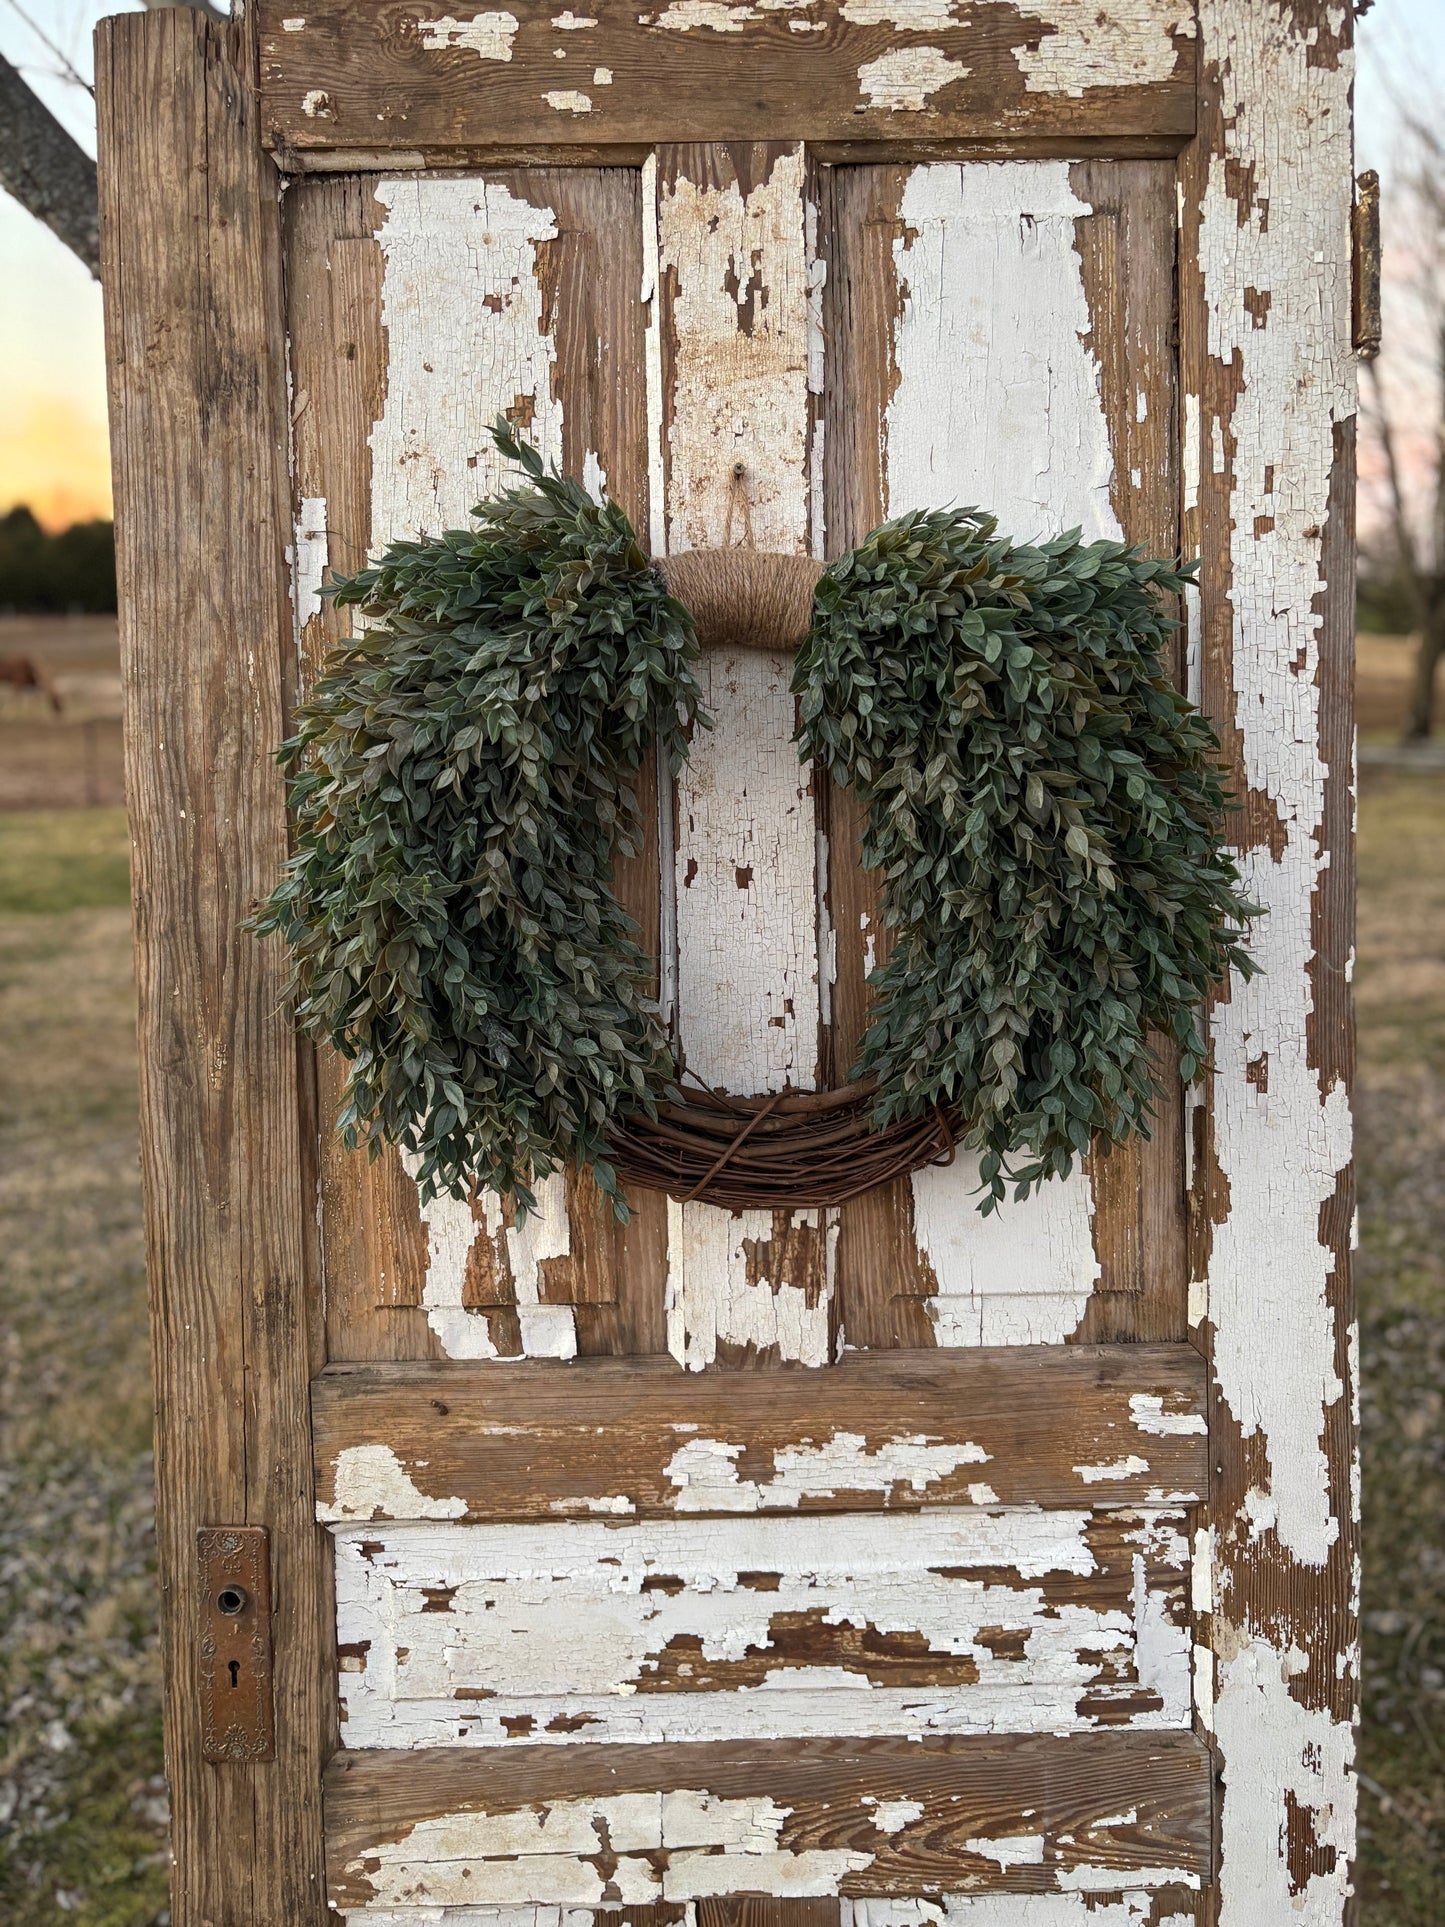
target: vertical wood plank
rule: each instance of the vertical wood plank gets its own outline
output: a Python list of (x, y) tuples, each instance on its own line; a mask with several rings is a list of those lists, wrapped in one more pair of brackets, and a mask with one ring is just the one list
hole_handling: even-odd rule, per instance
[(1215, 1482), (1200, 1530), (1197, 1701), (1216, 1743), (1220, 1783), (1217, 1886), (1203, 1917), (1213, 1923), (1348, 1919), (1354, 1830), (1353, 1724), (1358, 1692), (1357, 1504), (1352, 1353), (1349, 950), (1352, 941), (1351, 714), (1354, 373), (1350, 342), (1351, 16), (1318, 0), (1258, 8), (1251, 0), (1202, 0), (1200, 134), (1181, 159), (1181, 343), (1184, 409), (1182, 507), (1203, 559), (1190, 665), (1223, 739), (1241, 807), (1231, 826), (1248, 895), (1268, 908), (1251, 942), (1264, 971), (1247, 986), (1234, 978), (1211, 1008), (1210, 1039), (1217, 1068), (1196, 1112), (1190, 1323), (1211, 1364), (1210, 1440)]
[[(740, 144), (659, 148), (656, 164), (657, 330), (664, 539), (669, 552), (739, 541), (766, 550), (807, 553), (810, 545), (810, 348), (813, 249), (805, 157), (800, 145)], [(797, 762), (790, 658), (715, 648), (704, 657), (700, 676), (713, 730), (698, 730), (675, 793), (676, 1025), (682, 1061), (705, 1082), (737, 1093), (816, 1085), (819, 1068), (817, 821), (810, 773)], [(780, 1237), (772, 1213), (675, 1204), (669, 1208), (669, 1348), (691, 1367), (776, 1360), (821, 1364), (831, 1356), (831, 1226), (822, 1212), (797, 1213)]]
[[(841, 169), (837, 271), (830, 298), (836, 381), (829, 420), (829, 541), (850, 545), (887, 516), (917, 507), (977, 502), (997, 514), (1003, 531), (1028, 541), (1080, 522), (1086, 535), (1129, 536), (1168, 554), (1176, 550), (1173, 171), (1158, 162), (1020, 162)], [(1186, 1317), (1181, 1108), (1167, 1080), (1154, 1142), (1125, 1148), (986, 1221), (975, 1213), (973, 1157), (868, 1196), (844, 1209), (839, 1249), (840, 1315), (848, 1344), (895, 1345), (937, 1340), (949, 1344), (1182, 1336)], [(848, 798), (829, 796), (837, 976), (833, 997), (835, 1078), (856, 1047), (866, 1020), (866, 976), (888, 953), (875, 891), (851, 859), (860, 825)]]
[[(638, 177), (618, 170), (535, 170), (466, 180), (300, 183), (291, 198), (290, 277), (298, 526), (324, 525), (327, 559), (342, 573), (395, 536), (464, 523), (470, 506), (503, 476), (486, 431), (496, 413), (506, 412), (562, 467), (610, 493), (645, 527), (646, 485)], [(519, 1355), (540, 1346), (546, 1354), (664, 1349), (665, 1201), (641, 1193), (623, 1230), (581, 1179), (551, 1179), (542, 1235), (503, 1230), (448, 1199), (419, 1210), (415, 1186), (394, 1151), (374, 1161), (344, 1152), (331, 1130), (345, 1069), (322, 1052), (323, 1218), (332, 1349), (336, 1358)], [(618, 865), (618, 893), (649, 947), (657, 942), (659, 892), (655, 835), (636, 857)], [(323, 604), (302, 626), (308, 675), (349, 627), (350, 615)], [(655, 778), (648, 770), (639, 786), (644, 823), (655, 823)]]
[[(167, 1762), (172, 1791), (173, 1919), (187, 1927), (324, 1920), (319, 1779), (334, 1720), (321, 1536), (314, 1523), (309, 1447), (307, 1263), (297, 1046), (284, 1014), (284, 958), (239, 927), (268, 888), (286, 849), (286, 820), (273, 750), (282, 733), (293, 629), (286, 580), (286, 410), (277, 177), (260, 150), (255, 101), (231, 28), (173, 11), (104, 20), (97, 35), (103, 266), (127, 715), (127, 777), (133, 832), (142, 1133), (156, 1402), (156, 1468)], [(203, 1524), (266, 1525), (272, 1549), (276, 1760), (259, 1765), (205, 1766), (200, 1756), (195, 1530)]]
[[(1076, 244), (1091, 323), (1085, 343), (1097, 366), (1113, 461), (1109, 495), (1121, 535), (1157, 556), (1179, 553), (1177, 352), (1174, 344), (1176, 221), (1174, 170), (1161, 162), (1080, 162), (1070, 169), (1074, 192), (1093, 212), (1076, 223)], [(1183, 1339), (1188, 1325), (1183, 1103), (1175, 1053), (1166, 1037), (1154, 1037), (1162, 1085), (1150, 1136), (1089, 1158), (1094, 1243), (1101, 1275), (1073, 1337), (1080, 1342), (1140, 1342)], [(1175, 650), (1174, 673), (1182, 688), (1185, 668), (1182, 631)]]

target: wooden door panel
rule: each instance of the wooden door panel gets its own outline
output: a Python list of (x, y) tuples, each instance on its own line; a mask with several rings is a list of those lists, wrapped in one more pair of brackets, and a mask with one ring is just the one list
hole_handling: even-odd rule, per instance
[(678, 1518), (632, 1524), (612, 1518), (505, 1526), (419, 1524), (338, 1528), (335, 1537), (343, 1734), (349, 1748), (684, 1742), (1139, 1728), (1188, 1729), (1190, 1717), (1189, 1537), (1183, 1512), (1004, 1511), (936, 1508), (891, 1516)]
[(373, 1909), (507, 1905), (530, 1900), (565, 1906), (632, 1905), (730, 1894), (931, 1896), (985, 1888), (1006, 1893), (1095, 1892), (1165, 1884), (1197, 1885), (1209, 1873), (1212, 1790), (1207, 1750), (1193, 1734), (1163, 1734), (793, 1742), (348, 1753), (336, 1757), (327, 1782), (328, 1870), (334, 1902), (343, 1909)]
[(577, 1365), (427, 1363), (332, 1367), (313, 1383), (313, 1442), (319, 1516), (336, 1524), (437, 1519), (503, 1522), (582, 1516), (624, 1519), (751, 1513), (879, 1512), (932, 1506), (1142, 1508), (1198, 1503), (1209, 1485), (1202, 1360), (1193, 1347), (1174, 1346), (975, 1349), (910, 1355), (853, 1355), (824, 1374), (791, 1373), (781, 1380), (681, 1374), (666, 1361), (594, 1361)]
[[(976, 502), (998, 516), (1001, 532), (1028, 541), (1080, 524), (1087, 536), (1126, 536), (1167, 555), (1177, 550), (1174, 172), (1162, 163), (1049, 161), (837, 168), (825, 331), (830, 359), (827, 506), (829, 552), (843, 551), (886, 517), (919, 508)], [(976, 1159), (924, 1172), (856, 1200), (842, 1211), (837, 1266), (841, 1324), (854, 1345), (970, 1345), (1185, 1337), (1182, 1105), (1165, 1056), (1165, 1086), (1153, 1143), (1126, 1146), (986, 1221), (975, 1213)], [(860, 826), (851, 798), (833, 790), (825, 800), (832, 861), (827, 889), (836, 951), (833, 1058), (840, 1067), (853, 1055), (866, 1022), (865, 975), (888, 951), (873, 883), (854, 858)]]
[[(465, 523), (468, 509), (504, 475), (487, 430), (501, 413), (521, 426), (548, 457), (610, 492), (640, 527), (647, 523), (640, 190), (636, 170), (539, 170), (456, 178), (378, 177), (307, 182), (289, 200), (290, 322), (295, 418), (297, 602), (308, 674), (352, 620), (316, 595), (324, 570), (353, 570), (392, 539)], [(339, 1105), (343, 1069), (325, 1052), (317, 1065), (322, 1146), (322, 1225), (330, 1358), (566, 1356), (662, 1350), (666, 1215), (662, 1199), (641, 1197), (626, 1231), (597, 1209), (589, 1183), (555, 1178), (542, 1188), (540, 1215), (520, 1228), (491, 1201), (474, 1209), (443, 1199), (423, 1207), (398, 1155), (388, 1150), (376, 1163), (343, 1150), (329, 1127)], [(634, 860), (618, 865), (618, 894), (649, 943), (656, 941), (660, 885), (654, 838)], [(655, 781), (648, 771), (640, 786), (645, 820), (655, 819)]]

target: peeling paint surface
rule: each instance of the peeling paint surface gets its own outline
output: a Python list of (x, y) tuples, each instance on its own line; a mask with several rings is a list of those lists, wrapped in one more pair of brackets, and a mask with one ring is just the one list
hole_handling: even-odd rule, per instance
[[(796, 1897), (835, 1893), (840, 1877), (870, 1865), (871, 1856), (853, 1849), (779, 1849), (778, 1840), (789, 1811), (766, 1798), (725, 1799), (700, 1791), (683, 1789), (656, 1794), (560, 1800), (546, 1808), (496, 1814), (464, 1813), (421, 1822), (399, 1843), (383, 1843), (363, 1868), (382, 1906), (423, 1900), (510, 1903), (540, 1900), (567, 1905), (638, 1904), (747, 1890)], [(610, 1875), (597, 1865), (599, 1840), (605, 1840)]]
[(474, 52), (483, 60), (509, 62), (512, 58), (512, 45), (519, 28), (518, 19), (508, 11), (479, 13), (464, 22), (450, 14), (434, 20), (423, 20), (416, 23), (423, 47), (435, 51), (461, 48)]
[(302, 499), (294, 527), (292, 588), (295, 617), (298, 633), (322, 610), (321, 590), (329, 560), (326, 500), (319, 497), (308, 497)]
[[(1217, 1387), (1212, 1447), (1230, 1473), (1211, 1524), (1213, 1725), (1222, 1756), (1220, 1927), (1257, 1927), (1280, 1920), (1330, 1927), (1345, 1917), (1354, 1834), (1353, 1738), (1349, 1717), (1358, 1660), (1349, 1642), (1359, 1583), (1341, 1536), (1350, 1500), (1346, 1225), (1330, 1229), (1348, 1185), (1351, 1137), (1342, 1000), (1320, 1008), (1336, 959), (1318, 955), (1320, 902), (1331, 887), (1329, 786), (1352, 786), (1350, 765), (1331, 767), (1321, 678), (1326, 545), (1339, 440), (1350, 433), (1357, 400), (1350, 340), (1351, 58), (1344, 8), (1202, 0), (1200, 48), (1219, 100), (1197, 231), (1206, 341), (1194, 487), (1229, 542), (1204, 584), (1203, 667), (1232, 722), (1249, 799), (1241, 868), (1247, 893), (1267, 908), (1252, 942), (1263, 971), (1213, 1007), (1212, 1228), (1204, 1311)], [(1266, 1057), (1268, 1080), (1249, 1074)]]
[[(395, 539), (465, 525), (473, 503), (502, 483), (507, 472), (491, 441), (489, 425), (502, 411), (517, 417), (547, 460), (561, 457), (562, 409), (553, 394), (554, 347), (548, 332), (536, 247), (557, 237), (556, 218), (491, 181), (428, 177), (379, 180), (374, 193), (387, 214), (379, 235), (383, 266), (382, 309), (389, 350), (386, 404), (371, 437), (372, 551)], [(468, 1262), (479, 1237), (500, 1240), (512, 1274), (523, 1355), (566, 1358), (577, 1352), (573, 1309), (541, 1303), (539, 1265), (570, 1250), (563, 1177), (557, 1173), (538, 1187), (538, 1212), (522, 1227), (502, 1228), (499, 1201), (487, 1195), (481, 1224), (468, 1204), (439, 1197), (420, 1208), (429, 1251), (423, 1301), (429, 1325), (449, 1357), (491, 1359), (501, 1356), (488, 1314), (463, 1303)], [(478, 20), (510, 22), (511, 15), (486, 15)]]
[(1178, 53), (1175, 37), (1192, 39), (1195, 31), (1195, 0), (1136, 0), (1129, 7), (1102, 7), (1097, 0), (1029, 0), (1025, 12), (1047, 24), (1036, 48), (1022, 45), (1013, 49), (1028, 92), (1059, 93), (1080, 98), (1089, 87), (1155, 83), (1168, 79), (1175, 70)]
[(490, 442), (489, 425), (499, 411), (514, 414), (547, 460), (561, 457), (561, 406), (551, 395), (555, 348), (546, 330), (536, 244), (557, 238), (556, 218), (494, 183), (475, 178), (382, 178), (374, 192), (387, 213), (379, 237), (383, 259), (383, 316), (389, 347), (386, 405), (371, 435), (373, 544), (464, 525), (472, 504), (501, 484), (508, 470)]
[(776, 1213), (752, 1210), (735, 1213), (668, 1200), (669, 1268), (666, 1303), (669, 1351), (692, 1371), (714, 1365), (724, 1347), (776, 1355), (805, 1365), (824, 1366), (831, 1358), (830, 1317), (836, 1227), (818, 1210), (796, 1212), (786, 1233), (779, 1234)]
[[(1108, 1517), (1074, 1511), (946, 1511), (881, 1519), (760, 1519), (495, 1527), (388, 1526), (337, 1531), (338, 1641), (365, 1662), (341, 1677), (348, 1747), (591, 1743), (900, 1734), (1085, 1730), (1095, 1725), (1187, 1726), (1190, 1707), (1190, 1647), (1185, 1594), (1190, 1551), (1181, 1515)], [(881, 1832), (897, 1831), (911, 1816), (895, 1808), (874, 1817)]]
[[(1093, 211), (1074, 191), (1067, 162), (1024, 162), (921, 165), (910, 173), (899, 206), (904, 233), (892, 246), (903, 304), (893, 333), (897, 380), (886, 418), (887, 509), (890, 516), (943, 503), (982, 504), (1018, 539), (1029, 540), (1081, 524), (1086, 537), (1121, 534), (1110, 496), (1114, 465), (1098, 365), (1085, 343), (1091, 328), (1075, 225)], [(985, 1219), (975, 1211), (979, 1161), (966, 1153), (951, 1166), (917, 1171), (912, 1180), (918, 1244), (939, 1283), (930, 1310), (940, 1345), (1060, 1342), (1076, 1329), (1101, 1270), (1093, 1246), (1089, 1181), (1082, 1170)]]
[(918, 112), (927, 108), (931, 96), (951, 83), (964, 79), (972, 70), (969, 66), (946, 55), (941, 48), (921, 46), (893, 50), (859, 66), (858, 75), (860, 93), (870, 107), (897, 112)]
[(391, 1449), (382, 1444), (346, 1448), (339, 1456), (336, 1467), (334, 1497), (329, 1505), (318, 1505), (318, 1517), (324, 1521), (368, 1520), (398, 1511), (407, 1517), (451, 1519), (466, 1513), (466, 1500), (455, 1498), (439, 1499), (422, 1493)]
[[(921, 1436), (898, 1436), (870, 1445), (861, 1435), (843, 1432), (820, 1444), (774, 1450), (774, 1470), (766, 1482), (740, 1476), (737, 1463), (745, 1456), (745, 1447), (706, 1437), (691, 1438), (672, 1456), (667, 1476), (679, 1487), (677, 1511), (758, 1511), (795, 1509), (804, 1498), (849, 1493), (880, 1492), (892, 1495), (905, 1489), (920, 1494), (964, 1464), (987, 1464), (989, 1455), (975, 1443), (947, 1444)], [(989, 1487), (981, 1485), (969, 1489), (981, 1495), (974, 1503), (993, 1503)]]
[(505, 1223), (500, 1202), (492, 1193), (484, 1193), (477, 1209), (450, 1197), (438, 1197), (420, 1207), (428, 1245), (428, 1269), (422, 1297), (429, 1325), (449, 1357), (491, 1359), (505, 1355), (499, 1351), (487, 1311), (465, 1306), (467, 1271), (479, 1239), (500, 1247), (513, 1286), (523, 1356), (567, 1359), (577, 1354), (575, 1316), (571, 1306), (543, 1304), (540, 1293), (543, 1262), (571, 1254), (564, 1173), (556, 1172), (535, 1186), (538, 1209), (523, 1224)]
[[(672, 891), (677, 1035), (684, 1063), (702, 1081), (739, 1094), (815, 1085), (821, 1006), (816, 881), (817, 823), (809, 774), (795, 754), (791, 659), (753, 650), (707, 650), (699, 674), (713, 729), (698, 732), (675, 787)], [(809, 380), (821, 378), (802, 149), (775, 152), (758, 179), (662, 182), (657, 191), (658, 274), (670, 283), (671, 383), (649, 373), (665, 445), (665, 540), (669, 552), (730, 543), (797, 554), (809, 546)], [(668, 1349), (693, 1370), (739, 1355), (762, 1355), (820, 1366), (830, 1359), (835, 1226), (820, 1214), (727, 1213), (705, 1205), (669, 1205)]]

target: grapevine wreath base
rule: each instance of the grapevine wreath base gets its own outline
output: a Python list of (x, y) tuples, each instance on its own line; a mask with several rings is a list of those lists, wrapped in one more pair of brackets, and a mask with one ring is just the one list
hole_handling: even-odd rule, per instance
[[(1232, 965), (1247, 975), (1248, 904), (1220, 833), (1225, 797), (1211, 728), (1171, 684), (1164, 658), (1187, 570), (1072, 531), (1034, 547), (1010, 543), (978, 509), (921, 511), (888, 523), (829, 566), (730, 548), (651, 562), (619, 508), (552, 472), (500, 422), (493, 435), (525, 480), (476, 508), (474, 528), (392, 546), (376, 565), (332, 587), (337, 603), (359, 605), (366, 625), (330, 659), (282, 753), (296, 825), (295, 852), (255, 925), (290, 944), (298, 1025), (350, 1060), (342, 1136), (410, 1151), (425, 1196), (490, 1189), (529, 1209), (535, 1182), (560, 1168), (589, 1169), (624, 1218), (623, 1181), (735, 1209), (832, 1204), (963, 1147), (978, 1151), (983, 1211), (1071, 1168), (1075, 1156), (1146, 1130), (1157, 1080), (1148, 1031), (1171, 1036), (1186, 1080), (1204, 1066), (1198, 1004)], [(857, 796), (865, 820), (860, 855), (878, 877), (889, 955), (870, 979), (871, 1019), (844, 1089), (735, 1098), (696, 1087), (679, 1064), (653, 998), (654, 967), (612, 891), (613, 859), (641, 844), (634, 780), (648, 762), (675, 775), (704, 716), (695, 669), (700, 646), (795, 647), (799, 753)]]

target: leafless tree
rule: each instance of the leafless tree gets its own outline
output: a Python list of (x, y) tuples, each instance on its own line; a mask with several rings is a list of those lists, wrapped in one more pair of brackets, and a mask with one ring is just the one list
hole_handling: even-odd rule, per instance
[(1438, 666), (1445, 649), (1445, 132), (1440, 115), (1404, 110), (1401, 117), (1402, 158), (1385, 200), (1385, 352), (1369, 367), (1363, 419), (1377, 455), (1376, 499), (1387, 532), (1386, 547), (1409, 603), (1418, 644), (1403, 734), (1407, 741), (1429, 737), (1436, 721)]
[[(47, 226), (71, 249), (97, 279), (100, 273), (96, 176), (95, 164), (28, 85), (14, 66), (0, 55), (0, 185)], [(147, 7), (184, 4), (217, 19), (224, 17), (208, 0), (146, 0)]]

